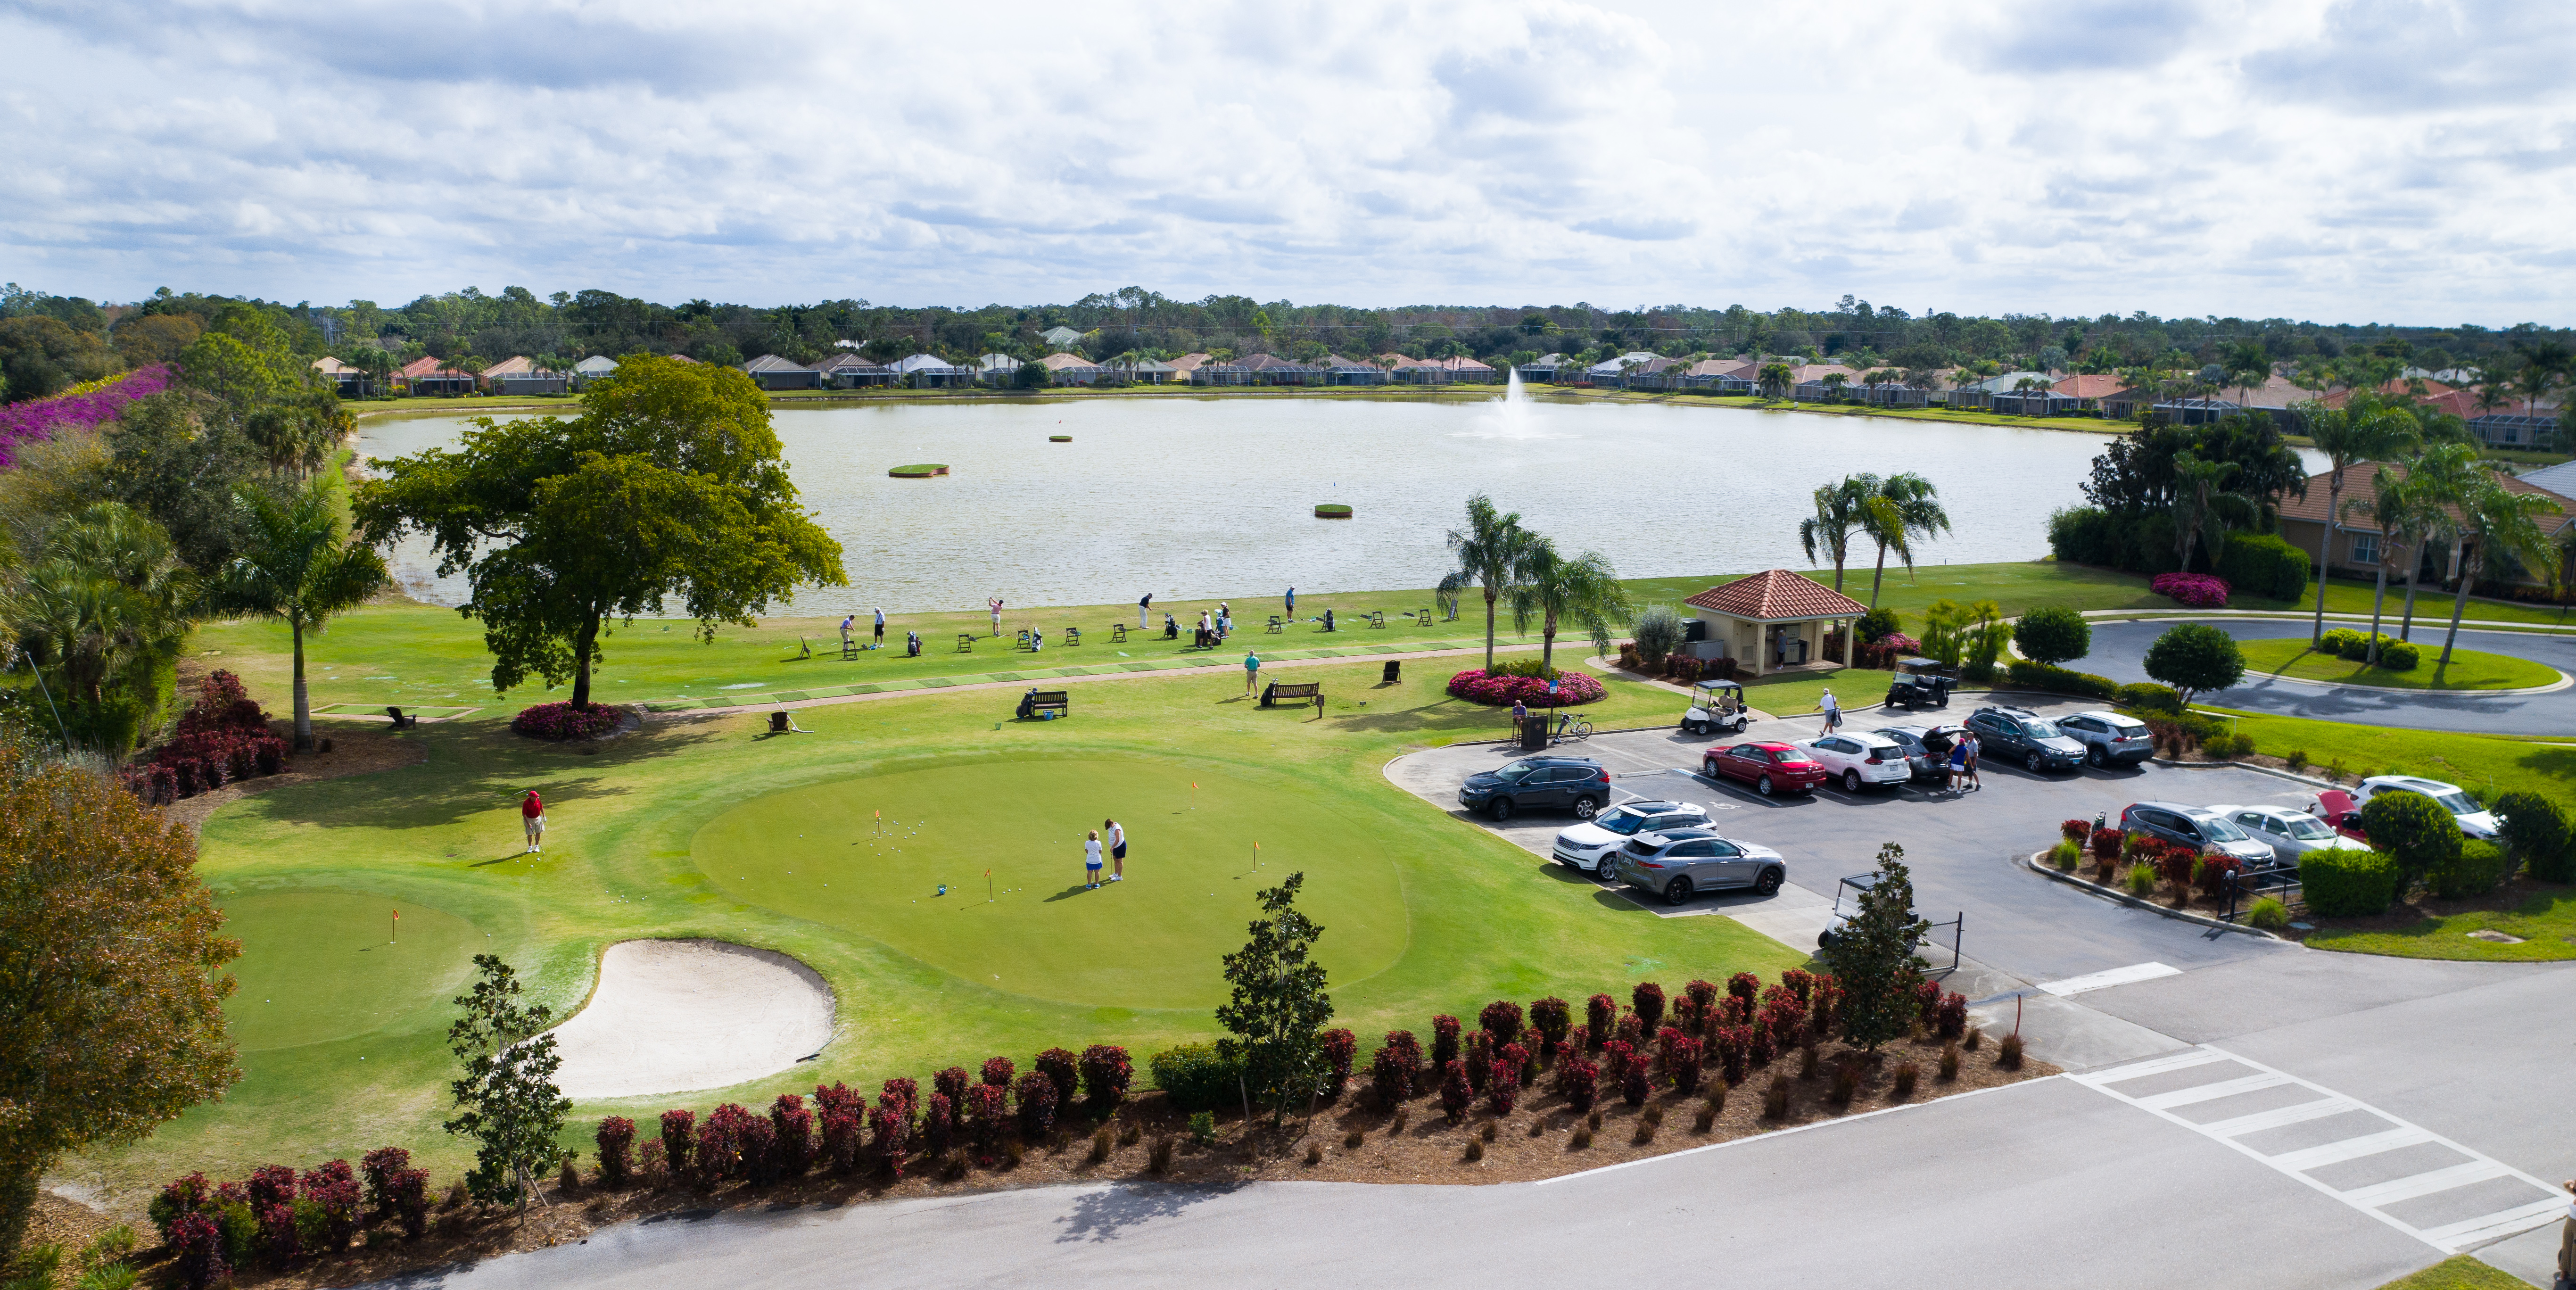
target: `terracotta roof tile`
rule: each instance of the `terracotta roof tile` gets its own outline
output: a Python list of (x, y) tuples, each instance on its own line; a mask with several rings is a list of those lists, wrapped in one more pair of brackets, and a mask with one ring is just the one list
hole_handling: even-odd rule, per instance
[(1686, 604), (1743, 618), (1770, 621), (1827, 617), (1857, 617), (1868, 611), (1866, 605), (1803, 576), (1784, 570), (1776, 569), (1742, 578), (1686, 598)]
[[(2364, 461), (2347, 465), (2342, 473), (2341, 498), (2345, 511), (2339, 526), (2348, 531), (2368, 531), (2375, 522), (2370, 511), (2374, 478), (2382, 463)], [(2545, 496), (2562, 507), (2558, 512), (2542, 512), (2534, 518), (2543, 534), (2554, 535), (2576, 520), (2576, 501), (2552, 490), (2509, 475), (2498, 476), (2511, 493)], [(2321, 472), (2310, 477), (2305, 498), (2280, 497), (2279, 518), (2322, 524), (2329, 507), (2329, 472)], [(2401, 480), (2408, 471), (2402, 463), (2387, 463), (2385, 467)]]

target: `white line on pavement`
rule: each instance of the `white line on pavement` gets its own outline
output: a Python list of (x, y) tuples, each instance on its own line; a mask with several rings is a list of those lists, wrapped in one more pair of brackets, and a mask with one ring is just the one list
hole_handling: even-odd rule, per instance
[(2181, 970), (2158, 962), (2148, 962), (2042, 984), (2037, 988), (2053, 995), (2064, 997), (2099, 989), (2180, 974)]
[[(2540, 1179), (2409, 1122), (2302, 1079), (2205, 1044), (2206, 1061), (2184, 1061), (2176, 1054), (2067, 1078), (2219, 1142), (2448, 1255), (2541, 1226), (2566, 1209), (2566, 1195)], [(2526, 1182), (2538, 1195), (2495, 1211), (2429, 1228), (2419, 1228), (2387, 1212), (2385, 1207), (2502, 1178)], [(2312, 1176), (2310, 1171), (2425, 1143), (2436, 1144), (2464, 1158), (2462, 1162), (2341, 1190)], [(2243, 1141), (2253, 1133), (2352, 1112), (2367, 1114), (2381, 1123), (2376, 1128), (2329, 1143), (2266, 1155)], [(2175, 1114), (2171, 1108), (2212, 1101), (2246, 1092), (2297, 1085), (2318, 1095), (2311, 1101), (2220, 1121), (2199, 1124)], [(2258, 1073), (2211, 1080), (2195, 1086), (2133, 1096), (2112, 1086), (2159, 1074), (2225, 1062)]]

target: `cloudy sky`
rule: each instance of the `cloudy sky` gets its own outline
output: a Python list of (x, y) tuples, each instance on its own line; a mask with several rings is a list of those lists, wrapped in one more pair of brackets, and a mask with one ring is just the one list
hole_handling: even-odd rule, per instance
[(2207, 314), (2427, 323), (2575, 322), (2576, 6), (2560, 0), (1852, 0), (1832, 5), (1531, 0), (1466, 3), (799, 4), (0, 0), (12, 76), (0, 89), (0, 277), (58, 293), (126, 300), (160, 286), (287, 299), (397, 301), (472, 284), (780, 303), (849, 296), (904, 304), (1060, 301), (1120, 286), (1344, 303), (1826, 305), (1844, 293), (1914, 310)]

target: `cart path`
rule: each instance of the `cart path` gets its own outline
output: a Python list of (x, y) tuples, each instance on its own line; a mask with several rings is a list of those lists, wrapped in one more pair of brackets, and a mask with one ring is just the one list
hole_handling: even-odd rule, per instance
[[(2328, 687), (2250, 672), (2240, 685), (2195, 699), (2200, 704), (2344, 723), (2495, 735), (2564, 735), (2576, 732), (2576, 689), (2556, 688), (2543, 692), (2415, 691), (2341, 686)], [(2077, 665), (2123, 683), (2148, 680), (2143, 662), (2148, 646), (2172, 624), (2165, 620), (2094, 623), (2091, 653)], [(2543, 664), (2565, 674), (2576, 673), (2576, 636), (2475, 630), (2464, 624), (2459, 634), (2460, 646)], [(2239, 641), (2284, 636), (2279, 620), (2243, 618), (2209, 621)], [(2437, 656), (2445, 627), (2418, 621), (2415, 634), (2427, 668)]]

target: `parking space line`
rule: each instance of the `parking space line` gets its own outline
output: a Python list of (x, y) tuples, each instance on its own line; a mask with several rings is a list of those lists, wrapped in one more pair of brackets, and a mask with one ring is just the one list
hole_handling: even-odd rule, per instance
[[(2543, 1226), (2565, 1210), (2568, 1200), (2560, 1189), (2459, 1143), (2313, 1083), (2209, 1045), (2198, 1046), (2211, 1061), (2182, 1063), (2173, 1055), (2067, 1077), (2226, 1146), (2448, 1255)], [(2389, 1206), (2504, 1178), (2527, 1183), (2536, 1195), (2487, 1213), (2421, 1229), (2387, 1212)], [(2312, 1176), (2315, 1169), (2421, 1143), (2435, 1144), (2466, 1158), (2461, 1163), (2349, 1189), (2338, 1189)], [(2256, 1150), (2242, 1140), (2253, 1132), (2358, 1111), (2381, 1121), (2381, 1126), (2334, 1142), (2273, 1154)], [(2315, 1100), (2228, 1120), (2198, 1124), (2173, 1113), (2172, 1108), (2263, 1088), (2297, 1086), (2319, 1094)], [(2112, 1086), (2153, 1074), (2224, 1061), (2254, 1070), (2256, 1074), (2140, 1097), (2125, 1095)]]

